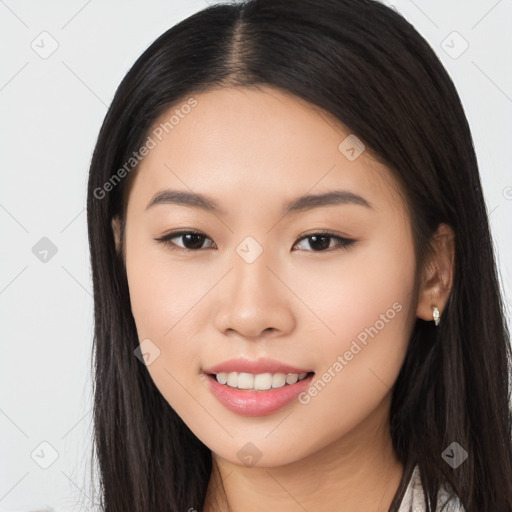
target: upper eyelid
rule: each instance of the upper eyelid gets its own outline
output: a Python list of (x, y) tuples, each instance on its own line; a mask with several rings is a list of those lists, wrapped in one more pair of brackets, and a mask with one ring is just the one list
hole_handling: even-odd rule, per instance
[[(352, 244), (358, 241), (357, 239), (339, 235), (331, 231), (319, 229), (299, 236), (294, 243), (294, 245), (309, 237), (316, 235), (323, 235), (339, 240), (339, 245), (343, 245), (343, 242), (348, 242)], [(156, 240), (163, 243), (172, 243), (169, 241), (175, 238), (180, 237), (186, 234), (194, 234), (202, 236), (216, 244), (212, 238), (200, 231), (192, 229), (183, 229), (165, 234), (155, 239)], [(173, 243), (178, 250), (197, 252), (205, 249), (191, 249), (185, 248)], [(305, 251), (308, 252), (328, 252), (326, 251)]]
[[(172, 231), (161, 236), (155, 239), (158, 240), (167, 239), (167, 240), (185, 235), (186, 234), (193, 234), (203, 236), (209, 240), (213, 241), (213, 239), (201, 231), (196, 231), (191, 229), (189, 230), (183, 230), (172, 232)], [(333, 232), (319, 229), (302, 235), (295, 240), (299, 241), (310, 236), (316, 235), (320, 235), (329, 236), (333, 238), (350, 239), (350, 237), (339, 235)]]

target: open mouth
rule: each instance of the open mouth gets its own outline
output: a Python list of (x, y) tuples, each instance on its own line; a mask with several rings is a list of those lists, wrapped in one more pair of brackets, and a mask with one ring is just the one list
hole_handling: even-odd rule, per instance
[(206, 381), (210, 391), (221, 404), (229, 410), (239, 415), (250, 417), (263, 416), (272, 414), (291, 404), (296, 401), (298, 396), (310, 386), (315, 372), (311, 371), (300, 373), (286, 373), (282, 372), (272, 373), (219, 372), (215, 373), (213, 368), (203, 373), (208, 377)]
[(266, 373), (258, 374), (231, 372), (229, 373), (224, 372), (215, 374), (206, 374), (218, 383), (233, 388), (242, 390), (265, 391), (291, 386), (314, 375), (314, 372), (296, 373)]

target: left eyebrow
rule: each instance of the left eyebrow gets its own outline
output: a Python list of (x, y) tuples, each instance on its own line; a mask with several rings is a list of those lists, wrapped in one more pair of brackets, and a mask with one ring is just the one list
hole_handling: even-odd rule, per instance
[(361, 196), (346, 190), (335, 190), (326, 193), (314, 195), (305, 195), (295, 199), (285, 205), (282, 211), (282, 216), (321, 207), (345, 204), (356, 204), (370, 209), (374, 208), (371, 203)]

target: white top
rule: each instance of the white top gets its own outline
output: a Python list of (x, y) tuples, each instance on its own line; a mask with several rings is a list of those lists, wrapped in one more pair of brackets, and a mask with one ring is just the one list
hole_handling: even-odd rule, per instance
[[(412, 475), (403, 497), (399, 510), (399, 512), (424, 512), (425, 508), (424, 495), (421, 483), (419, 467), (417, 465), (413, 471)], [(440, 511), (445, 512), (465, 512), (464, 508), (456, 496), (451, 496), (445, 487), (441, 487), (438, 493), (438, 500), (436, 508), (436, 512)], [(445, 508), (442, 508), (444, 504)]]

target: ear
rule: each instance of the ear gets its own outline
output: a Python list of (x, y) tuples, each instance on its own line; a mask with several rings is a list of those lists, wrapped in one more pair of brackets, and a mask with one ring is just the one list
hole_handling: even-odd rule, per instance
[(426, 262), (422, 271), (422, 276), (419, 291), (418, 303), (416, 316), (424, 320), (429, 321), (433, 320), (433, 305), (438, 308), (441, 316), (449, 297), (453, 281), (455, 254), (455, 239), (453, 229), (447, 224), (441, 223), (432, 238), (433, 252)]
[(121, 222), (119, 217), (117, 216), (116, 216), (112, 218), (111, 227), (112, 225), (113, 234), (115, 243), (116, 251), (119, 254), (121, 247)]

